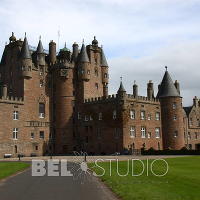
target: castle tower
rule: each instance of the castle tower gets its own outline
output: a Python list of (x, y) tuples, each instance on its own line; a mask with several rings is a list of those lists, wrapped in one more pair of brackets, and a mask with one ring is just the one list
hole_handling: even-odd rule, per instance
[[(74, 69), (69, 57), (70, 53), (69, 48), (68, 50), (65, 45), (65, 47), (64, 48), (60, 50), (58, 57), (58, 61), (54, 71), (54, 94), (55, 98), (54, 107), (55, 117), (56, 115), (55, 124), (55, 153), (64, 154), (72, 153), (73, 149), (73, 125), (74, 121), (73, 117), (74, 107), (74, 87), (73, 83), (74, 73)], [(52, 61), (54, 62), (54, 58)]]
[(160, 99), (161, 107), (162, 130), (163, 136), (163, 148), (165, 149), (169, 149), (167, 148), (178, 150), (184, 147), (185, 146), (184, 137), (183, 111), (182, 104), (182, 98), (174, 85), (174, 84), (168, 72), (166, 66), (166, 71), (165, 73), (158, 92), (157, 97), (158, 98)]
[[(107, 70), (107, 63), (105, 57), (105, 55), (102, 56), (102, 49), (98, 46), (98, 42), (96, 38), (92, 41), (92, 45), (87, 45), (87, 47), (86, 48), (83, 42), (81, 50), (78, 56), (78, 60), (76, 66), (76, 70), (78, 75), (78, 79), (76, 88), (78, 95), (79, 102), (83, 102), (84, 100), (85, 99), (97, 97), (102, 97), (103, 95), (107, 95), (107, 84), (108, 80), (106, 77), (108, 77)], [(106, 78), (102, 78), (104, 75), (105, 77)], [(103, 68), (103, 73), (102, 71)]]
[(101, 63), (102, 75), (103, 91), (103, 96), (106, 96), (104, 97), (108, 96), (108, 77), (109, 79), (108, 74), (108, 66), (106, 58), (102, 47), (101, 56)]
[(32, 60), (31, 55), (29, 49), (28, 42), (26, 36), (26, 34), (24, 40), (21, 51), (21, 64), (22, 76), (27, 79), (31, 78), (32, 76)]
[(41, 39), (40, 37), (39, 42), (37, 48), (37, 62), (38, 66), (42, 66), (42, 68), (45, 64), (45, 55), (43, 47), (41, 40)]

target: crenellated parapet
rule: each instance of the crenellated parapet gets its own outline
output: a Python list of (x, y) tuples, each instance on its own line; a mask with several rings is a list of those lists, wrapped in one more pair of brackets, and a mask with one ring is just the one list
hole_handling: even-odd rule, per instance
[(127, 94), (127, 98), (130, 99), (138, 100), (139, 101), (143, 101), (151, 103), (155, 103), (158, 102), (159, 103), (160, 102), (158, 98), (153, 98), (149, 99), (148, 97), (143, 96), (139, 96), (135, 97), (135, 96), (131, 94)]
[(117, 95), (115, 94), (111, 95), (99, 97), (97, 97), (86, 99), (84, 101), (84, 103), (94, 103), (107, 102), (117, 100)]
[(20, 97), (6, 96), (8, 97), (1, 96), (3, 97), (0, 97), (0, 103), (15, 104), (19, 104), (23, 105), (24, 103), (24, 99), (21, 97)]

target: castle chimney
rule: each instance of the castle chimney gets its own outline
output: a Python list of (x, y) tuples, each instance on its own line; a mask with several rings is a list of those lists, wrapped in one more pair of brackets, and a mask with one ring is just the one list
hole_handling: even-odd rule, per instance
[(7, 96), (7, 85), (3, 85), (3, 89), (2, 94), (3, 98), (5, 98), (6, 100)]
[(147, 85), (147, 95), (148, 99), (150, 99), (154, 98), (154, 90), (152, 81), (151, 82), (151, 79)]
[(196, 107), (198, 107), (198, 103), (199, 101), (196, 95), (193, 99), (193, 105)]
[(49, 44), (49, 60), (50, 64), (55, 64), (56, 60), (56, 44), (55, 41), (54, 43), (52, 39), (51, 42)]
[(134, 98), (137, 98), (138, 96), (138, 84), (137, 86), (136, 81), (134, 81), (133, 90), (133, 94)]
[(179, 94), (180, 94), (180, 85), (178, 81), (176, 80), (174, 84)]
[(72, 61), (76, 62), (78, 55), (79, 52), (78, 47), (79, 47), (78, 44), (74, 42), (73, 46), (71, 47), (73, 47), (72, 60)]

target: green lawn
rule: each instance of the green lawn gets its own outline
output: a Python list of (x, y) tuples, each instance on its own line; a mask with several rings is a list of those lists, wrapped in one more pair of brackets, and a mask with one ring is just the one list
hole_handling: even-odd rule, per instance
[[(187, 157), (171, 158), (165, 159), (168, 163), (169, 167), (169, 171), (165, 176), (161, 177), (154, 176), (150, 171), (148, 177), (146, 174), (147, 170), (145, 170), (143, 175), (137, 177), (132, 175), (132, 162), (130, 162), (130, 171), (127, 176), (122, 177), (117, 174), (117, 166), (116, 162), (112, 162), (111, 175), (110, 174), (110, 163), (108, 162), (100, 163), (100, 166), (105, 169), (105, 175), (101, 177), (102, 181), (107, 185), (120, 197), (124, 200), (200, 200), (200, 156), (196, 156), (192, 157)], [(166, 166), (162, 161), (158, 161), (153, 165), (153, 169), (156, 174), (162, 174), (165, 172)], [(126, 174), (128, 165), (126, 160), (119, 163), (119, 170), (120, 174)], [(137, 161), (134, 165), (134, 174), (140, 173), (142, 169), (142, 164)], [(102, 174), (103, 170), (95, 166), (93, 169), (97, 174)], [(146, 160), (144, 160), (145, 166), (146, 169)], [(153, 160), (149, 161), (150, 165)], [(91, 164), (90, 163), (90, 167), (95, 165)]]
[(22, 162), (0, 162), (0, 179), (2, 179), (6, 177), (16, 173), (16, 172), (21, 171), (26, 168), (30, 166), (30, 164)]

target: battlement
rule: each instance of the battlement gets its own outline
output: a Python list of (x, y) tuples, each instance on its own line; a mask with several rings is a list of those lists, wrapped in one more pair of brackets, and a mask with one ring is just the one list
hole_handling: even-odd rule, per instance
[(155, 98), (148, 99), (150, 98), (144, 96), (140, 96), (136, 97), (135, 96), (131, 94), (127, 94), (127, 98), (132, 99), (139, 100), (140, 101), (144, 101), (152, 103), (159, 102), (159, 99)]
[(21, 97), (15, 97), (11, 96), (3, 97), (4, 96), (0, 97), (0, 103), (15, 104), (24, 104), (24, 99)]
[(103, 97), (97, 97), (86, 99), (85, 98), (84, 103), (90, 103), (99, 102), (97, 103), (101, 102), (105, 102), (112, 101), (117, 99), (117, 95), (115, 94), (111, 95), (110, 95), (106, 97), (102, 96)]

